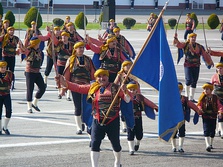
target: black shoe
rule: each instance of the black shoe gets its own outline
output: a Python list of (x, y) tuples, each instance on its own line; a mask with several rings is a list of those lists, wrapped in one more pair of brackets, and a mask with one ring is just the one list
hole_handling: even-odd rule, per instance
[(85, 124), (82, 124), (82, 131), (86, 130), (85, 129)]
[(71, 101), (71, 98), (69, 97), (68, 96), (67, 101)]
[(212, 145), (209, 146), (211, 147), (209, 148), (214, 149)]
[(32, 106), (36, 111), (40, 112), (40, 109), (38, 108), (39, 107), (32, 104)]
[(8, 129), (4, 129), (4, 126), (2, 130), (5, 132), (6, 135), (10, 135), (10, 133)]
[(127, 129), (125, 128), (123, 128), (122, 132), (125, 133), (127, 132)]
[(135, 145), (134, 148), (135, 151), (138, 151), (139, 147), (139, 145)]
[(193, 99), (194, 100), (189, 100), (194, 103), (199, 103), (197, 101)]
[(44, 84), (45, 88), (47, 88), (47, 84), (45, 82)]
[(134, 155), (134, 151), (130, 151), (129, 154), (130, 155)]
[(78, 135), (82, 134), (82, 132), (83, 131), (79, 130), (75, 133)]
[(221, 139), (223, 139), (223, 136), (221, 136)]
[(58, 95), (58, 99), (62, 99), (62, 96), (60, 95)]
[(206, 149), (206, 151), (211, 152), (211, 147), (209, 145)]
[(182, 148), (178, 150), (180, 153), (184, 153), (184, 150)]
[(33, 113), (32, 109), (30, 109), (26, 111), (29, 113)]
[(221, 136), (221, 131), (218, 131), (218, 134), (220, 138)]
[(174, 148), (173, 147), (172, 152), (177, 152), (177, 150), (178, 149)]

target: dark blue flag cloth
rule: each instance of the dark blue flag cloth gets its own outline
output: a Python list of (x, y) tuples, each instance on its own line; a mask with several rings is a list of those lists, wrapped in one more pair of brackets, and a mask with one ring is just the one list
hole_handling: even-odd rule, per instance
[(145, 110), (145, 113), (148, 118), (155, 120), (155, 116), (154, 109), (146, 105), (144, 106)]
[(82, 94), (82, 119), (84, 123), (89, 127), (87, 128), (91, 128), (92, 123), (93, 119), (92, 111), (92, 107), (91, 103), (88, 103), (87, 100), (86, 101), (87, 96), (86, 94)]
[(178, 54), (177, 65), (180, 61), (182, 57), (183, 58), (184, 53), (183, 49), (178, 48)]
[(196, 111), (193, 118), (193, 122), (195, 126), (199, 121), (199, 116), (197, 112)]
[(101, 61), (99, 60), (100, 54), (96, 53), (94, 53), (92, 60), (93, 63), (96, 69), (99, 69), (101, 65)]
[(133, 128), (135, 124), (133, 110), (133, 104), (131, 100), (129, 103), (127, 103), (123, 100), (121, 100), (120, 108), (121, 112), (125, 119), (127, 127), (131, 128), (131, 129)]
[(172, 57), (169, 46), (167, 40), (162, 18), (161, 18), (156, 26), (152, 36), (150, 40), (147, 40), (145, 44), (142, 52), (140, 56), (133, 69), (132, 74), (141, 79), (152, 86), (159, 91), (159, 99), (158, 128), (158, 132), (159, 138), (164, 140), (169, 141), (176, 131), (183, 123), (184, 118), (183, 113), (182, 104), (180, 99), (180, 95), (178, 87), (178, 83), (175, 69)]

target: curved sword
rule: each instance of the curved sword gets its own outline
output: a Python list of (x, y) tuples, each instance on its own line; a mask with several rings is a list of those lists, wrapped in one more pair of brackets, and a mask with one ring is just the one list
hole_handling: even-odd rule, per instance
[(184, 10), (182, 10), (180, 14), (176, 25), (175, 34), (177, 33), (178, 26), (179, 22)]

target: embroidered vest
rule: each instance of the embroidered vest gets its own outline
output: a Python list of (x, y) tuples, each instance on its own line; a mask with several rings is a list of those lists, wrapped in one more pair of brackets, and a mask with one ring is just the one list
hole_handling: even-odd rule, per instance
[(41, 67), (42, 59), (41, 53), (40, 49), (35, 50), (35, 49), (32, 48), (28, 50), (30, 50), (30, 51), (26, 58), (26, 61), (30, 62), (30, 67), (35, 68), (39, 68)]
[(4, 56), (5, 55), (14, 55), (12, 56), (16, 55), (16, 51), (17, 45), (19, 41), (19, 38), (17, 36), (13, 36), (11, 40), (10, 38), (9, 40), (3, 49)]
[(10, 93), (10, 89), (12, 80), (12, 72), (10, 71), (6, 71), (4, 75), (6, 75), (4, 77), (0, 79), (0, 94), (6, 94)]
[(199, 66), (200, 64), (201, 46), (202, 47), (200, 44), (196, 43), (195, 42), (195, 47), (199, 46), (198, 47), (199, 49), (199, 53), (196, 53), (198, 54), (192, 52), (191, 50), (190, 52), (189, 46), (189, 42), (187, 42), (184, 48), (185, 58), (185, 63), (186, 63)]
[(60, 46), (60, 51), (58, 53), (58, 59), (61, 61), (68, 61), (66, 60), (70, 57), (72, 53), (71, 54), (72, 50), (70, 48), (71, 44), (69, 42), (68, 44), (68, 48), (65, 48), (65, 44), (62, 42), (58, 45), (60, 45), (59, 48)]
[(79, 65), (77, 58), (76, 59), (74, 62), (75, 63), (73, 69), (71, 73), (71, 82), (80, 83), (89, 84), (91, 80), (91, 68), (90, 63), (91, 65), (91, 59), (85, 55), (83, 55), (84, 59), (84, 65)]
[(218, 96), (214, 95), (209, 99), (206, 95), (202, 100), (202, 107), (203, 113), (204, 111), (203, 117), (212, 118), (217, 118), (218, 109), (217, 104), (217, 97)]
[[(93, 107), (93, 114), (100, 124), (103, 120), (107, 112), (109, 107), (113, 100), (118, 90), (118, 85), (111, 83), (110, 83), (108, 87), (105, 89), (109, 89), (110, 93), (111, 94), (97, 94), (96, 97), (93, 98), (92, 109)], [(119, 116), (119, 108), (120, 110), (119, 103), (120, 98), (117, 98), (114, 105), (111, 110), (106, 119), (105, 124), (106, 125), (113, 121), (113, 120)]]
[(100, 55), (100, 58), (99, 58), (101, 61), (101, 67), (110, 71), (116, 73), (120, 70), (121, 66), (121, 60), (120, 62), (121, 58), (120, 60), (121, 56), (121, 52), (119, 48), (117, 46), (116, 51), (118, 56), (117, 57), (113, 57), (113, 55), (111, 58), (106, 55), (107, 51), (108, 50), (103, 51)]

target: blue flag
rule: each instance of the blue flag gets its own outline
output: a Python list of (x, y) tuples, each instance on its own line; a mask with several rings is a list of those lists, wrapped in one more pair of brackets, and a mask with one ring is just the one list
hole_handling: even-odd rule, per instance
[(174, 135), (176, 131), (183, 123), (184, 118), (183, 113), (182, 104), (180, 99), (180, 95), (178, 87), (178, 83), (175, 69), (172, 57), (170, 50), (169, 45), (166, 38), (166, 33), (164, 27), (162, 17), (158, 23), (152, 35), (150, 40), (147, 40), (145, 44), (141, 55), (137, 55), (140, 57), (136, 63), (132, 71), (132, 74), (141, 79), (152, 86), (159, 91), (159, 102), (158, 125), (158, 132), (159, 138), (168, 141)]

